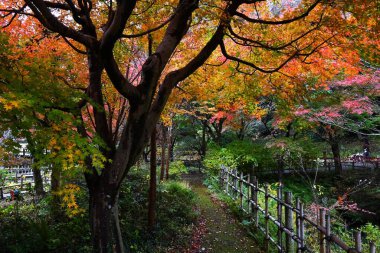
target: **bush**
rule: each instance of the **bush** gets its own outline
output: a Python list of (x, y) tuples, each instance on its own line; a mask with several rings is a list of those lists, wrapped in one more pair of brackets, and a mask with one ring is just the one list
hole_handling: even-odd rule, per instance
[[(157, 225), (153, 235), (147, 232), (148, 175), (147, 170), (140, 169), (132, 172), (122, 186), (119, 205), (121, 227), (128, 252), (166, 252), (174, 245), (184, 245), (189, 242), (192, 231), (192, 224), (196, 215), (193, 210), (195, 199), (194, 193), (182, 183), (171, 181), (159, 184), (157, 194)], [(53, 197), (47, 196), (37, 204), (18, 202), (19, 206), (11, 205), (0, 209), (0, 252), (15, 253), (37, 253), (41, 252), (52, 253), (81, 253), (92, 252), (92, 245), (90, 233), (88, 211), (85, 210), (82, 214), (69, 217), (63, 213), (58, 217), (54, 216), (51, 203)], [(88, 204), (84, 191), (76, 196), (78, 205), (86, 209)]]
[(195, 197), (193, 192), (183, 184), (175, 181), (170, 181), (159, 184), (157, 191), (157, 201), (156, 205), (157, 209), (157, 224), (153, 235), (148, 232), (147, 228), (148, 180), (144, 171), (141, 170), (132, 172), (126, 182), (122, 187), (120, 195), (120, 210), (122, 231), (125, 232), (124, 239), (130, 245), (126, 245), (130, 252), (167, 252), (167, 249), (175, 245), (185, 245), (189, 240), (192, 230), (191, 225), (195, 219), (196, 215), (193, 209), (195, 202)]
[(20, 252), (25, 253), (54, 252), (65, 252), (69, 253), (80, 252), (91, 252), (91, 246), (90, 232), (88, 224), (88, 217), (82, 216), (78, 216), (71, 218), (65, 217), (58, 220), (53, 219), (50, 213), (48, 202), (44, 200), (35, 205), (31, 203), (27, 205), (20, 203), (20, 206), (10, 205), (0, 211), (0, 243), (2, 252), (16, 253)]
[(220, 166), (223, 165), (232, 168), (236, 168), (240, 171), (246, 172), (246, 173), (250, 172), (253, 168), (257, 166), (257, 160), (254, 155), (252, 143), (248, 141), (235, 141), (228, 144), (224, 147), (217, 146), (216, 144), (210, 145), (209, 150), (204, 160), (204, 166), (208, 169), (208, 173), (215, 175), (219, 172)]
[(178, 178), (182, 175), (181, 174), (189, 172), (183, 161), (174, 161), (170, 163), (169, 170), (169, 175), (171, 179), (180, 179)]

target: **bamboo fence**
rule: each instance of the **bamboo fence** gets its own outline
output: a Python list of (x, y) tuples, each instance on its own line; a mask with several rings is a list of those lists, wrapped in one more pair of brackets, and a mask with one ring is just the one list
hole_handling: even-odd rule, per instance
[[(325, 208), (320, 208), (316, 219), (308, 217), (305, 213), (304, 204), (297, 197), (294, 203), (292, 192), (283, 192), (283, 187), (279, 186), (276, 190), (277, 194), (270, 194), (267, 183), (263, 188), (259, 187), (257, 178), (246, 175), (222, 166), (221, 172), (219, 178), (221, 186), (225, 193), (238, 202), (240, 209), (250, 216), (253, 224), (255, 228), (263, 233), (264, 239), (264, 246), (267, 252), (274, 248), (278, 252), (294, 253), (295, 252), (318, 252), (322, 253), (341, 252), (347, 252), (354, 253), (365, 252), (376, 253), (376, 247), (374, 243), (370, 242), (367, 250), (363, 251), (362, 235), (360, 231), (355, 232), (350, 242), (344, 241), (332, 232), (332, 220), (329, 211)], [(277, 210), (271, 214), (270, 210)]]

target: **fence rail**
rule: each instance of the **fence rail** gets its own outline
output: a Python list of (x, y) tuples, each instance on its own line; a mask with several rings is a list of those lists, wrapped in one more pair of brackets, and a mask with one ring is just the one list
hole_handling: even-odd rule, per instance
[[(292, 253), (295, 252), (318, 252), (322, 253), (341, 252), (359, 253), (363, 251), (361, 232), (359, 231), (354, 234), (353, 242), (346, 242), (337, 236), (333, 234), (330, 214), (328, 210), (320, 207), (317, 219), (313, 219), (305, 215), (304, 204), (297, 198), (294, 206), (292, 192), (287, 192), (283, 193), (282, 185), (278, 187), (276, 196), (271, 195), (267, 184), (262, 188), (260, 188), (256, 177), (251, 178), (250, 176), (222, 166), (221, 172), (219, 178), (221, 186), (225, 193), (239, 202), (240, 209), (251, 216), (254, 226), (263, 233), (264, 237), (265, 247), (269, 252), (270, 242), (280, 252)], [(374, 243), (370, 242), (368, 252), (373, 253), (377, 251)], [(269, 205), (276, 207), (276, 214), (270, 213)], [(317, 241), (318, 246), (310, 243), (313, 239)], [(315, 233), (309, 233), (312, 229)], [(260, 194), (263, 198), (259, 198)]]
[(15, 184), (8, 186), (4, 186), (0, 187), (0, 201), (6, 198), (4, 197), (8, 195), (10, 196), (8, 197), (12, 197), (12, 195), (14, 191), (15, 188), (18, 188), (20, 191), (20, 193), (24, 193), (26, 192), (25, 189), (31, 189), (33, 184), (30, 182), (24, 183), (22, 180), (21, 183)]

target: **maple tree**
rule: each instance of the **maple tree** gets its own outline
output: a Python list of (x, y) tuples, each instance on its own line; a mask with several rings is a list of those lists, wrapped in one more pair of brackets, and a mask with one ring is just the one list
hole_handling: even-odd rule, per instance
[[(304, 120), (303, 125), (316, 125), (320, 129), (319, 133), (326, 139), (331, 146), (334, 159), (335, 169), (337, 173), (342, 173), (342, 167), (340, 153), (340, 141), (341, 137), (344, 132), (350, 132), (360, 134), (365, 136), (372, 135), (378, 135), (379, 115), (380, 110), (379, 105), (376, 101), (380, 91), (379, 82), (379, 72), (373, 70), (365, 74), (359, 74), (352, 77), (347, 77), (341, 80), (332, 81), (327, 89), (319, 90), (310, 93), (308, 97), (303, 100), (296, 110), (294, 110), (294, 115), (300, 119)], [(365, 69), (363, 71), (369, 71)]]
[[(67, 44), (73, 49), (76, 69), (71, 69), (68, 74), (82, 76), (87, 81), (80, 88), (84, 96), (78, 101), (57, 109), (68, 115), (57, 117), (62, 120), (69, 118), (82, 138), (92, 141), (99, 140), (93, 144), (101, 154), (101, 165), (99, 165), (99, 156), (84, 151), (76, 161), (85, 167), (84, 173), (89, 191), (91, 224), (94, 252), (106, 252), (114, 247), (117, 252), (124, 252), (124, 246), (118, 221), (117, 201), (121, 183), (142, 152), (174, 88), (180, 86), (183, 81), (198, 70), (214, 52), (221, 56), (216, 65), (222, 65), (224, 61), (235, 62), (234, 71), (259, 79), (257, 72), (272, 74), (277, 81), (270, 90), (285, 95), (296, 94), (290, 82), (281, 84), (284, 74), (279, 70), (284, 69), (291, 74), (297, 71), (302, 63), (319, 62), (319, 67), (334, 57), (333, 49), (347, 42), (345, 24), (350, 23), (358, 27), (365, 22), (373, 31), (375, 16), (355, 16), (365, 10), (373, 10), (376, 3), (365, 1), (358, 7), (350, 1), (334, 2), (321, 0), (294, 2), (286, 1), (273, 10), (274, 1), (249, 0), (209, 1), (190, 0), (149, 2), (120, 0), (114, 1), (78, 0), (51, 1), (34, 0), (7, 0), (0, 3), (1, 18), (3, 28), (20, 30), (31, 36), (48, 33), (57, 34), (56, 40)], [(73, 150), (78, 145), (66, 140), (67, 149)], [(363, 35), (362, 39), (376, 47), (373, 39)], [(35, 43), (36, 47), (50, 48), (52, 45)], [(109, 106), (111, 97), (120, 107)], [(334, 64), (328, 64), (324, 72), (329, 72)], [(360, 34), (353, 27), (350, 33)], [(359, 58), (354, 54), (350, 59), (354, 61)], [(56, 86), (48, 89), (57, 92)], [(106, 90), (112, 90), (109, 97)], [(77, 136), (71, 132), (71, 137)]]

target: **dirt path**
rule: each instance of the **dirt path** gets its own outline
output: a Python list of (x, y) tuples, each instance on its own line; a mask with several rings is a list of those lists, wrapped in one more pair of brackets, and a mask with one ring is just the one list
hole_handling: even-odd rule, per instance
[(211, 197), (206, 188), (202, 183), (202, 177), (198, 174), (193, 175), (186, 175), (184, 178), (190, 185), (195, 193), (197, 193), (199, 199), (198, 204), (201, 211), (202, 218), (205, 220), (206, 232), (201, 243), (200, 252), (215, 253), (255, 253), (262, 252), (255, 241), (247, 236), (243, 230), (239, 227), (238, 223), (230, 214), (226, 213), (222, 206), (217, 203), (213, 202)]

